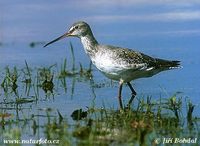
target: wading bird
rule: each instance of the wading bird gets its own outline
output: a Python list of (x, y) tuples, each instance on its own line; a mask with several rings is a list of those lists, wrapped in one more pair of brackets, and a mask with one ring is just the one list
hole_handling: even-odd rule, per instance
[(136, 93), (130, 82), (134, 80), (139, 78), (150, 77), (162, 71), (169, 70), (169, 69), (178, 68), (180, 64), (180, 61), (172, 61), (156, 58), (151, 57), (140, 52), (135, 51), (130, 49), (113, 46), (109, 45), (105, 45), (99, 44), (95, 38), (89, 25), (86, 22), (80, 21), (75, 23), (70, 27), (69, 31), (64, 34), (56, 39), (48, 43), (43, 47), (45, 47), (57, 41), (66, 37), (79, 37), (83, 45), (85, 51), (90, 58), (92, 62), (104, 75), (110, 79), (119, 81), (118, 99), (120, 108), (123, 109), (123, 105), (121, 97), (122, 89), (124, 83), (126, 82), (132, 93), (132, 95), (128, 103), (129, 107), (133, 100), (136, 95)]

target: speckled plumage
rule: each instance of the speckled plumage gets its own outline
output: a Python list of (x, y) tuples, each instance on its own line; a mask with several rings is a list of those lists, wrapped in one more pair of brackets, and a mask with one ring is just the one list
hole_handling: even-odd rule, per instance
[(87, 36), (85, 36), (83, 41), (81, 37), (81, 40), (83, 45), (86, 53), (88, 54), (91, 59), (93, 64), (103, 73), (109, 78), (115, 80), (121, 80), (124, 82), (129, 82), (134, 79), (146, 77), (150, 77), (162, 71), (170, 69), (179, 65), (179, 61), (170, 61), (161, 59), (153, 58), (149, 56), (139, 52), (130, 49), (117, 47), (108, 45), (101, 45), (96, 42), (98, 41), (93, 41), (97, 43), (91, 43), (90, 39), (95, 40), (95, 38), (93, 37), (87, 38)]
[(65, 37), (72, 36), (80, 38), (83, 45), (85, 51), (90, 58), (93, 64), (106, 76), (111, 79), (119, 81), (119, 92), (118, 96), (119, 100), (120, 108), (124, 108), (121, 99), (121, 94), (123, 83), (127, 83), (132, 92), (132, 97), (129, 102), (129, 106), (136, 94), (135, 90), (133, 88), (129, 82), (135, 79), (146, 77), (150, 77), (162, 71), (167, 70), (178, 67), (180, 63), (179, 61), (170, 61), (151, 57), (140, 52), (135, 51), (130, 49), (118, 47), (107, 45), (102, 45), (98, 43), (93, 34), (89, 25), (86, 22), (80, 21), (73, 24), (70, 28), (68, 32), (56, 39), (46, 44), (45, 47), (50, 44), (55, 42)]

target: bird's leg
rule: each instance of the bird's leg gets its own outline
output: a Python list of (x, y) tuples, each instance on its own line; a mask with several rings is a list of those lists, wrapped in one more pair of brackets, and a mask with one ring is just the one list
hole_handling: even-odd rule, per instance
[(119, 101), (120, 109), (123, 109), (123, 106), (121, 96), (123, 84), (123, 81), (120, 81), (119, 84), (118, 98)]
[(130, 82), (127, 82), (127, 84), (129, 87), (132, 93), (132, 95), (128, 103), (127, 107), (129, 108), (131, 104), (137, 93), (136, 92), (133, 88)]

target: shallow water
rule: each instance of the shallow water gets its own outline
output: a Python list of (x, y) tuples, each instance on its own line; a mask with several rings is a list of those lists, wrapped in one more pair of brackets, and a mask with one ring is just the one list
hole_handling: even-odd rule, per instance
[[(24, 1), (24, 9), (19, 5), (9, 4), (9, 2), (1, 2), (0, 27), (0, 72), (2, 78), (6, 65), (11, 68), (15, 66), (20, 69), (25, 67), (25, 59), (32, 70), (33, 68), (46, 67), (56, 64), (60, 66), (65, 58), (67, 59), (67, 68), (71, 70), (72, 64), (72, 56), (70, 50), (70, 46), (69, 42), (72, 42), (74, 49), (76, 68), (79, 68), (79, 62), (86, 68), (89, 66), (90, 61), (88, 57), (85, 53), (80, 42), (77, 38), (71, 38), (63, 40), (45, 48), (42, 46), (47, 42), (57, 37), (66, 31), (69, 26), (76, 20), (85, 20), (90, 23), (96, 37), (99, 43), (110, 44), (118, 46), (132, 48), (154, 57), (173, 60), (180, 60), (182, 68), (163, 72), (150, 78), (139, 79), (132, 82), (133, 86), (137, 92), (137, 97), (144, 97), (151, 96), (153, 99), (166, 98), (170, 97), (180, 91), (180, 97), (189, 99), (196, 105), (194, 115), (199, 116), (200, 90), (200, 73), (198, 68), (200, 65), (200, 45), (199, 25), (199, 20), (167, 22), (143, 21), (119, 21), (106, 19), (107, 21), (92, 19), (95, 15), (99, 16), (97, 10), (86, 9), (86, 5), (83, 6), (83, 13), (75, 15), (72, 11), (79, 10), (79, 6), (74, 2), (68, 2), (75, 5), (74, 9), (65, 2), (55, 5), (53, 3), (39, 2), (33, 2), (29, 4)], [(115, 82), (113, 83), (105, 77), (93, 66), (92, 67), (94, 76), (93, 81), (81, 79), (74, 82), (73, 78), (67, 78), (67, 92), (65, 92), (63, 87), (57, 86), (53, 95), (46, 95), (42, 89), (39, 90), (41, 98), (38, 103), (22, 105), (29, 108), (23, 112), (19, 114), (21, 119), (23, 114), (36, 114), (42, 109), (51, 107), (58, 110), (71, 121), (70, 115), (76, 109), (82, 108), (85, 109), (95, 103), (96, 107), (114, 107), (116, 110), (118, 106), (117, 96), (118, 84)], [(127, 102), (130, 92), (128, 88), (124, 86), (123, 91), (124, 101)], [(1, 88), (0, 100), (2, 103), (4, 96), (3, 92)], [(93, 88), (93, 84), (103, 85), (99, 88)], [(31, 42), (37, 42), (34, 47), (29, 46)], [(16, 116), (15, 109), (8, 111)], [(102, 11), (108, 12), (108, 8), (105, 6)], [(25, 13), (26, 9), (30, 9), (30, 13)], [(117, 7), (113, 10), (118, 11)], [(135, 13), (129, 10), (131, 14)], [(113, 14), (109, 11), (109, 15)], [(195, 32), (190, 30), (198, 30)], [(0, 82), (3, 82), (1, 77)]]
[[(199, 51), (197, 44), (193, 44), (194, 46), (190, 48), (186, 48), (183, 41), (182, 47), (174, 45), (174, 47), (167, 49), (165, 47), (152, 50), (138, 49), (139, 51), (144, 52), (153, 56), (169, 59), (181, 60), (182, 68), (163, 72), (150, 78), (139, 79), (131, 82), (138, 93), (138, 95), (150, 95), (154, 97), (159, 97), (161, 93), (163, 97), (170, 96), (178, 92), (182, 92), (183, 97), (189, 97), (193, 101), (198, 102), (200, 93), (198, 89), (199, 85), (199, 72), (197, 68), (199, 64), (200, 60), (198, 55)], [(11, 67), (16, 66), (19, 68), (23, 68), (25, 65), (25, 60), (27, 61), (30, 67), (42, 67), (49, 66), (55, 64), (61, 64), (66, 57), (67, 59), (68, 67), (71, 68), (70, 63), (71, 65), (72, 58), (71, 54), (68, 41), (66, 39), (66, 43), (60, 42), (49, 47), (43, 49), (43, 44), (39, 44), (32, 48), (27, 43), (21, 44), (10, 44), (1, 46), (0, 52), (1, 56), (0, 61), (1, 71), (3, 71), (4, 67), (9, 66)], [(75, 40), (73, 43), (74, 47), (75, 59), (77, 69), (80, 61), (85, 67), (89, 66), (89, 58), (85, 54), (83, 50), (82, 46), (80, 42)], [(96, 91), (98, 100), (104, 100), (103, 96), (104, 97), (111, 96), (108, 98), (104, 98), (111, 104), (117, 105), (116, 99), (114, 100), (116, 96), (117, 91), (117, 87), (109, 89), (105, 88)], [(95, 82), (101, 82), (105, 80), (109, 82), (109, 79), (105, 78), (93, 65), (94, 73), (94, 78)], [(78, 91), (82, 88), (76, 87), (76, 92), (81, 93), (81, 94), (76, 96), (76, 99), (82, 99), (86, 92)], [(123, 94), (126, 98), (130, 93), (129, 89), (124, 88)], [(84, 97), (84, 101), (90, 102), (90, 100), (88, 101)], [(101, 105), (101, 102), (98, 104)]]

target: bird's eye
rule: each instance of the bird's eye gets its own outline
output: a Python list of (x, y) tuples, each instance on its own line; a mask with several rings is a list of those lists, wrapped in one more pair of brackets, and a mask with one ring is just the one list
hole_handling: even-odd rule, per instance
[(76, 26), (73, 28), (77, 29), (80, 27)]

